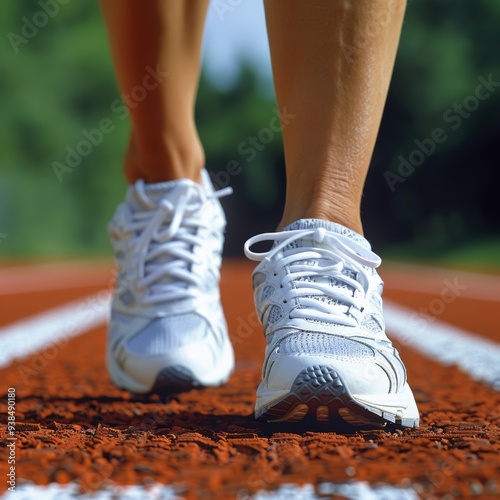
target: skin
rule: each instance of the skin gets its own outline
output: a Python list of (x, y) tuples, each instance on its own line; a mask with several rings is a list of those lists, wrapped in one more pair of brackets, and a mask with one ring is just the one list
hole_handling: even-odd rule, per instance
[[(293, 117), (282, 121), (287, 179), (286, 203), (280, 228), (300, 218), (318, 218), (340, 223), (362, 234), (360, 207), (362, 192), (380, 123), (397, 50), (405, 8), (405, 0), (265, 0), (266, 16), (278, 108), (282, 113)], [(199, 180), (199, 173), (206, 162), (194, 120), (194, 105), (198, 83), (203, 26), (207, 8), (207, 0), (174, 1), (148, 0), (148, 4), (134, 0), (100, 0), (108, 30), (118, 79), (122, 93), (127, 94), (144, 78), (146, 66), (159, 67), (170, 75), (131, 111), (132, 134), (125, 162), (125, 175), (130, 183), (142, 177), (147, 183), (183, 178)]]
[(122, 94), (130, 95), (135, 86), (141, 85), (149, 67), (168, 74), (155, 89), (148, 91), (146, 99), (129, 108), (132, 127), (132, 132), (124, 164), (125, 176), (131, 184), (140, 178), (149, 183), (184, 178), (200, 181), (200, 171), (205, 163), (205, 156), (197, 131), (194, 119), (194, 108), (200, 73), (201, 51), (204, 22), (209, 0), (145, 0), (100, 0), (101, 7), (108, 31), (117, 79)]

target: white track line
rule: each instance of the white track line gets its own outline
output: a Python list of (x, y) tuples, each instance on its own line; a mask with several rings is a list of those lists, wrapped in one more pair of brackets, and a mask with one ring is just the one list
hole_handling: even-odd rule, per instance
[[(387, 485), (370, 486), (366, 481), (354, 481), (347, 483), (321, 483), (315, 487), (309, 483), (301, 486), (290, 484), (283, 485), (275, 491), (259, 491), (256, 495), (237, 494), (241, 500), (316, 500), (324, 499), (326, 494), (330, 498), (334, 495), (338, 495), (349, 500), (415, 500), (419, 498), (414, 489)], [(37, 500), (41, 498), (45, 500), (70, 500), (74, 499), (89, 500), (182, 500), (182, 492), (178, 492), (174, 487), (157, 484), (151, 487), (146, 488), (142, 486), (107, 486), (96, 493), (80, 494), (78, 486), (74, 482), (64, 485), (52, 483), (47, 486), (40, 486), (32, 484), (26, 484), (16, 487), (15, 492), (8, 492), (0, 498), (7, 500)]]
[(419, 314), (414, 311), (391, 302), (385, 301), (384, 310), (387, 329), (390, 335), (404, 344), (447, 366), (456, 365), (476, 380), (482, 380), (493, 386), (496, 390), (500, 390), (500, 345), (492, 341), (465, 331), (432, 317), (427, 317)]
[(13, 323), (0, 329), (0, 367), (7, 365), (13, 360), (27, 357), (45, 348), (52, 346), (61, 346), (68, 338), (76, 336), (102, 324), (108, 319), (110, 306), (110, 291), (104, 290), (100, 293), (67, 304), (18, 322)]
[[(385, 312), (387, 327), (391, 334), (401, 342), (446, 365), (455, 364), (476, 379), (483, 380), (500, 390), (500, 346), (493, 342), (466, 332), (433, 318), (424, 319), (414, 311), (386, 301)], [(78, 335), (105, 322), (109, 314), (110, 291), (104, 290), (100, 293), (68, 304), (0, 329), (0, 368), (15, 359), (23, 358), (51, 345), (59, 345), (70, 337)], [(38, 486), (31, 484), (19, 485), (14, 492), (8, 492), (0, 498), (9, 500), (24, 499), (70, 500), (75, 498), (103, 500), (112, 499), (179, 499), (174, 488), (160, 485), (148, 490), (138, 486), (123, 487), (119, 486), (108, 487), (97, 494), (79, 496), (76, 482), (65, 485)], [(317, 486), (319, 494), (337, 494), (349, 499), (405, 499), (412, 500), (418, 498), (414, 490), (382, 485), (373, 488), (363, 481), (341, 484), (324, 483)], [(274, 492), (261, 492), (247, 498), (256, 500), (317, 499), (314, 487), (310, 485), (299, 486), (285, 485)]]
[[(500, 345), (477, 335), (472, 334), (432, 317), (426, 317), (387, 300), (384, 307), (387, 329), (396, 339), (445, 365), (455, 364), (475, 379), (485, 381), (500, 391)], [(100, 325), (108, 319), (110, 307), (110, 291), (104, 290), (97, 294), (56, 308), (24, 320), (16, 322), (0, 329), (0, 367), (7, 365), (13, 360), (27, 357), (47, 347), (60, 345), (68, 339)]]

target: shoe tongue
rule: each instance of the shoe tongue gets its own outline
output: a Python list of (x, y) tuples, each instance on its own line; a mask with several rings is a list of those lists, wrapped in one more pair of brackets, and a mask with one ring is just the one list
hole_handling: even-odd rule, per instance
[[(364, 237), (352, 230), (340, 224), (318, 219), (300, 219), (285, 227), (282, 231), (303, 230), (309, 230), (319, 228), (323, 228), (329, 231), (346, 237), (356, 242), (366, 248), (371, 250), (371, 245)], [(337, 291), (350, 297), (356, 296), (357, 292), (355, 288), (340, 278), (321, 273), (321, 267), (331, 265), (330, 261), (326, 259), (311, 259), (306, 261), (301, 261), (302, 263), (310, 265), (317, 266), (318, 270), (317, 274), (303, 279), (330, 286), (337, 289)], [(326, 302), (333, 306), (340, 312), (344, 314), (348, 314), (349, 306), (344, 303), (340, 300), (334, 300), (323, 295), (311, 295), (310, 298), (318, 300), (322, 302)], [(296, 240), (289, 245), (288, 248), (310, 247), (313, 243), (311, 238), (302, 238)], [(344, 275), (354, 280), (358, 280), (358, 272), (353, 269), (349, 265), (345, 264), (341, 272)], [(314, 243), (314, 246), (323, 246), (324, 244)]]
[[(302, 230), (300, 229), (309, 230), (319, 228), (323, 228), (333, 233), (348, 237), (350, 239), (358, 243), (364, 247), (371, 250), (371, 245), (365, 238), (358, 233), (338, 223), (331, 222), (326, 220), (316, 219), (300, 219), (285, 227), (282, 231)], [(307, 246), (307, 240), (298, 240), (296, 247), (304, 246), (304, 242)]]
[[(189, 204), (202, 203), (203, 193), (206, 189), (193, 181), (185, 179), (166, 182), (142, 184), (142, 194), (139, 194), (139, 188), (135, 185), (130, 186), (127, 193), (127, 203), (132, 210), (137, 212), (146, 211), (155, 212), (162, 199), (167, 198), (174, 206), (178, 206), (176, 202), (182, 194), (189, 190)], [(148, 266), (163, 266), (177, 259), (167, 254), (162, 253), (148, 262)], [(166, 276), (157, 280), (156, 285), (167, 285), (175, 282), (179, 287), (184, 288), (188, 287), (186, 283), (178, 283), (176, 278)], [(166, 217), (162, 225), (158, 230), (163, 231), (167, 229), (171, 221), (171, 218)], [(149, 245), (149, 250), (152, 251), (161, 243), (152, 239)], [(180, 267), (187, 269), (189, 264), (183, 262)], [(184, 229), (193, 234), (197, 233), (195, 229)]]
[[(200, 185), (188, 180), (184, 179), (179, 181), (171, 181), (159, 183), (148, 183), (143, 184), (143, 189), (146, 200), (144, 200), (139, 194), (135, 185), (129, 186), (126, 199), (129, 206), (135, 211), (150, 210), (151, 208), (149, 203), (154, 206), (158, 205), (163, 198), (167, 197), (171, 198), (175, 196), (174, 191), (183, 187), (191, 186), (195, 187)], [(197, 192), (193, 189), (191, 189), (192, 197)], [(201, 186), (198, 192), (200, 192), (199, 196), (201, 197)]]
[[(199, 201), (203, 193), (208, 196), (214, 194), (214, 189), (209, 175), (206, 169), (202, 169), (200, 174), (201, 178), (201, 185), (188, 179), (182, 179), (157, 183), (144, 183), (143, 186), (144, 193), (148, 201), (156, 206), (164, 197), (172, 196), (174, 190), (183, 187), (194, 187), (199, 189), (191, 189), (193, 201)], [(139, 210), (150, 209), (147, 203), (145, 203), (139, 195), (135, 185), (130, 185), (127, 194), (127, 203), (135, 210)]]

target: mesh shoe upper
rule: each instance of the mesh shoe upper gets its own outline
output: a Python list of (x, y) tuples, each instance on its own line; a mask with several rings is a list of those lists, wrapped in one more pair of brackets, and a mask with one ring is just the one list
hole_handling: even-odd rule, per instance
[[(264, 326), (267, 344), (262, 387), (286, 390), (300, 370), (314, 362), (335, 367), (351, 390), (357, 393), (394, 393), (402, 388), (406, 380), (406, 372), (398, 354), (385, 334), (381, 295), (383, 284), (375, 270), (380, 263), (379, 257), (371, 251), (369, 243), (358, 234), (340, 225), (325, 221), (308, 219), (298, 221), (280, 232), (256, 236), (248, 241), (245, 249), (248, 257), (261, 262), (256, 268), (253, 275), (254, 293), (257, 312)], [(249, 251), (257, 241), (274, 241), (270, 251), (259, 254)]]

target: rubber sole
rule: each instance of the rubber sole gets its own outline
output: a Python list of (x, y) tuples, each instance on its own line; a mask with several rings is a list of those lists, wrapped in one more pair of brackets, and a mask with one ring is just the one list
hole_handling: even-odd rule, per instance
[(255, 415), (257, 419), (269, 422), (299, 422), (306, 418), (311, 418), (320, 423), (329, 423), (340, 417), (346, 423), (356, 426), (370, 426), (383, 427), (390, 425), (404, 427), (419, 427), (419, 418), (408, 418), (401, 414), (397, 415), (364, 405), (353, 398), (337, 373), (332, 367), (315, 365), (302, 370), (296, 378), (289, 392), (279, 399), (257, 410)]
[(212, 384), (208, 385), (201, 382), (196, 378), (191, 370), (181, 365), (177, 365), (162, 369), (157, 376), (151, 390), (140, 395), (144, 396), (159, 395), (163, 397), (167, 397), (171, 395), (190, 391), (194, 389), (202, 389), (210, 387), (216, 387), (226, 383), (230, 376), (216, 384)]
[(157, 376), (150, 392), (150, 394), (158, 394), (164, 396), (174, 393), (186, 392), (198, 387), (203, 387), (188, 368), (179, 365), (162, 369)]

